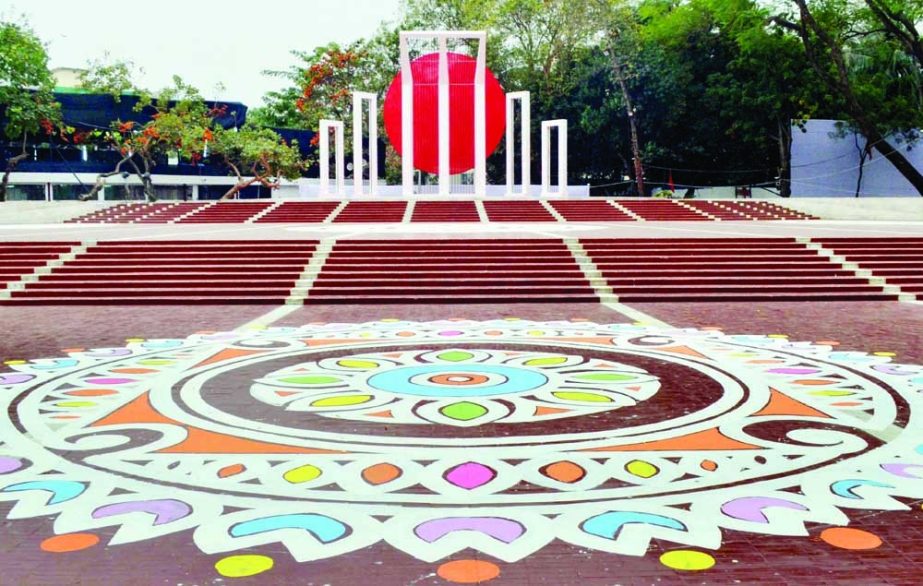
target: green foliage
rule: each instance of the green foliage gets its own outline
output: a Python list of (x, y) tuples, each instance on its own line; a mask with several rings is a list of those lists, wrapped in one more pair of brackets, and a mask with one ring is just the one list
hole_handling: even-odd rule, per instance
[(107, 55), (104, 60), (92, 61), (88, 64), (88, 68), (80, 77), (81, 81), (80, 88), (90, 93), (110, 95), (117, 103), (121, 101), (123, 95), (133, 93), (137, 90), (134, 80), (135, 68), (133, 63), (124, 61), (111, 61)]
[(22, 25), (11, 23), (0, 23), (0, 108), (4, 113), (4, 133), (8, 138), (22, 141), (26, 135), (54, 134), (60, 131), (60, 107), (53, 97), (53, 80), (48, 68), (48, 58), (44, 46), (32, 31)]
[(246, 175), (267, 180), (282, 178), (290, 180), (298, 180), (307, 163), (302, 159), (296, 142), (287, 143), (275, 132), (269, 129), (247, 125), (237, 131), (220, 129), (216, 131), (214, 140), (210, 149), (213, 157), (223, 158), (239, 178)]

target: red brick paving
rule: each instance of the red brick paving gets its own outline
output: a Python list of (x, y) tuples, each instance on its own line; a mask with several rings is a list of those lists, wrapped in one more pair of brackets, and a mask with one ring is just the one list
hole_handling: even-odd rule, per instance
[[(521, 562), (510, 564), (494, 559), (502, 574), (490, 584), (750, 584), (920, 584), (923, 574), (923, 512), (915, 501), (911, 511), (854, 514), (852, 526), (878, 534), (884, 545), (871, 551), (849, 551), (834, 548), (817, 538), (823, 527), (811, 527), (810, 537), (774, 537), (726, 531), (714, 568), (704, 572), (678, 572), (665, 568), (658, 560), (661, 551), (684, 547), (656, 540), (645, 557), (638, 558), (583, 550), (557, 542)], [(222, 555), (211, 556), (200, 553), (187, 532), (158, 539), (155, 546), (145, 543), (105, 547), (115, 528), (100, 529), (101, 544), (81, 552), (54, 554), (40, 551), (39, 542), (54, 534), (51, 519), (4, 521), (0, 542), (1, 584), (205, 584), (228, 583), (251, 584), (288, 583), (351, 585), (374, 579), (376, 584), (447, 584), (435, 574), (440, 564), (455, 559), (485, 559), (472, 550), (435, 563), (422, 562), (382, 544), (336, 558), (301, 564), (294, 562), (282, 546), (258, 548), (245, 552), (270, 555), (277, 565), (269, 572), (252, 578), (222, 579), (212, 566)], [(632, 307), (678, 327), (719, 327), (728, 333), (785, 334), (796, 340), (838, 340), (843, 349), (897, 352), (899, 361), (923, 362), (923, 305), (874, 303), (637, 304)], [(0, 308), (0, 355), (5, 359), (57, 356), (66, 347), (121, 345), (128, 337), (182, 337), (196, 331), (231, 329), (264, 313), (267, 307), (208, 306), (200, 307), (160, 307)], [(516, 317), (546, 321), (573, 318), (615, 323), (626, 319), (601, 305), (523, 305), (517, 306), (322, 306), (300, 308), (278, 324), (293, 325), (316, 321), (364, 321), (390, 317), (423, 321), (453, 317), (477, 319)], [(11, 505), (1, 504), (3, 517)]]

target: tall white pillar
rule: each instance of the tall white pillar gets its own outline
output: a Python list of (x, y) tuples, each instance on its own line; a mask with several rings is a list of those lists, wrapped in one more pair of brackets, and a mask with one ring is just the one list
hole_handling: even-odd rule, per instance
[[(567, 166), (568, 148), (567, 142), (568, 130), (568, 123), (566, 119), (547, 121), (542, 123), (542, 158), (541, 162), (542, 174), (542, 196), (567, 195), (567, 176), (568, 170)], [(551, 128), (556, 128), (558, 132), (558, 186), (555, 192), (551, 192)]]
[[(531, 184), (531, 103), (530, 92), (514, 92), (506, 94), (506, 169), (507, 195), (529, 195)], [(521, 119), (520, 130), (521, 137), (520, 160), (520, 166), (522, 185), (520, 192), (516, 194), (515, 183), (515, 130), (514, 119), (516, 101), (520, 102)]]
[[(345, 196), (345, 160), (344, 137), (344, 124), (340, 121), (320, 120), (319, 127), (320, 137), (319, 146), (320, 196), (334, 195), (339, 196)], [(333, 128), (335, 135), (335, 178), (336, 190), (334, 194), (330, 192), (329, 160), (330, 152), (330, 132)]]
[(474, 148), (475, 166), (474, 180), (475, 196), (486, 196), (486, 160), (487, 156), (486, 149), (486, 33), (479, 33), (474, 85), (474, 138), (475, 144)]
[(364, 196), (363, 175), (363, 156), (364, 152), (363, 139), (363, 104), (367, 102), (369, 106), (368, 112), (369, 128), (369, 195), (376, 195), (378, 184), (378, 98), (377, 94), (364, 92), (354, 92), (353, 97), (353, 166), (354, 196)]

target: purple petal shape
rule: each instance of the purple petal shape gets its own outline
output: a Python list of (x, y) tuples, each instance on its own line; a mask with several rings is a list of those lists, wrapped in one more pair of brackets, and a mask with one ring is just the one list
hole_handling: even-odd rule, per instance
[(923, 471), (923, 466), (914, 464), (892, 463), (887, 464), (882, 464), (880, 468), (891, 474), (899, 477), (913, 479), (923, 479), (923, 476), (909, 473), (909, 470)]
[(86, 379), (88, 383), (96, 385), (115, 385), (131, 383), (132, 382), (136, 382), (135, 379), (123, 378), (114, 378), (105, 377), (101, 378), (94, 378)]
[(6, 374), (0, 375), (0, 385), (10, 385), (19, 384), (30, 381), (35, 378), (33, 375), (22, 374), (16, 373), (11, 374)]
[(141, 512), (155, 515), (154, 526), (172, 522), (188, 516), (192, 511), (191, 507), (184, 502), (172, 499), (165, 499), (161, 500), (135, 501), (102, 506), (93, 511), (92, 516), (95, 520), (130, 513)]
[(811, 368), (800, 368), (789, 367), (785, 368), (776, 368), (768, 370), (767, 372), (775, 374), (798, 375), (806, 375), (815, 374), (821, 371), (819, 369)]
[(20, 459), (11, 457), (4, 456), (0, 456), (0, 474), (5, 474), (13, 472), (23, 467), (23, 463)]
[(522, 524), (508, 519), (489, 517), (461, 517), (437, 519), (422, 523), (414, 529), (414, 533), (423, 540), (429, 543), (433, 543), (448, 534), (458, 531), (473, 531), (484, 534), (507, 544), (511, 543), (520, 537), (526, 532)]
[(721, 508), (722, 512), (728, 516), (740, 520), (764, 524), (768, 524), (769, 520), (762, 510), (772, 507), (784, 508), (793, 510), (806, 511), (809, 509), (798, 503), (777, 498), (763, 497), (744, 497), (729, 501), (723, 504)]

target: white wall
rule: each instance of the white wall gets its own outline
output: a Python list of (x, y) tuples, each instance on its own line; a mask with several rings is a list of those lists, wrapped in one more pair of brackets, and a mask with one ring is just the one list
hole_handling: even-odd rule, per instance
[[(860, 156), (856, 144), (857, 139), (861, 149), (865, 144), (865, 139), (850, 132), (841, 137), (837, 131), (836, 120), (809, 120), (803, 133), (797, 128), (793, 128), (792, 158), (792, 197), (854, 197), (859, 174)], [(872, 149), (872, 159), (866, 159), (863, 170), (861, 197), (894, 197), (905, 196), (920, 197), (911, 184), (877, 151)], [(906, 143), (900, 144), (896, 138), (891, 140), (892, 146), (901, 149), (905, 157), (919, 169), (923, 171), (923, 144), (909, 150)]]

